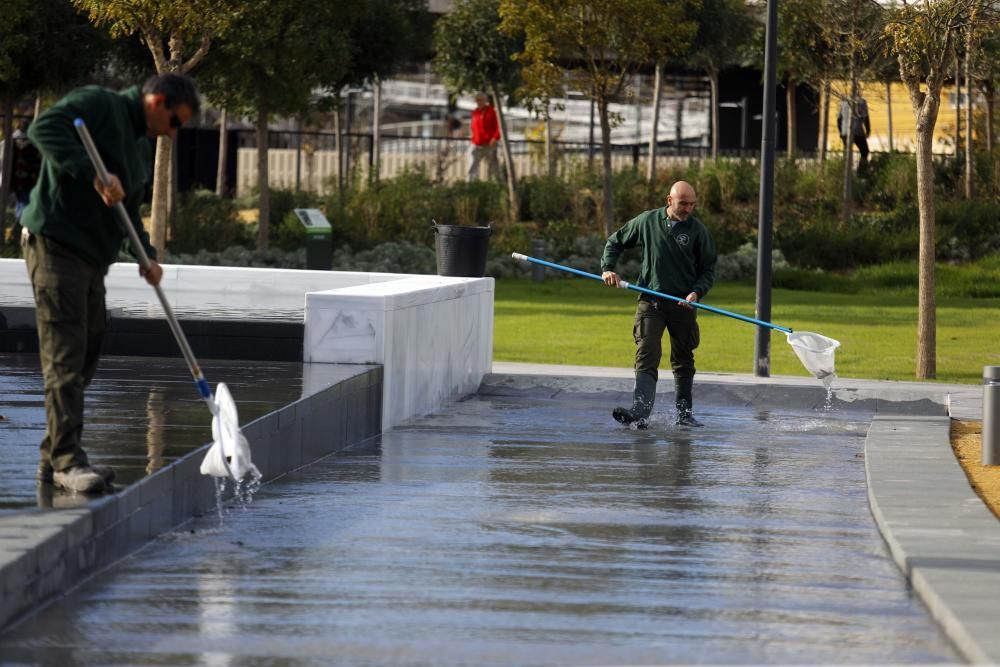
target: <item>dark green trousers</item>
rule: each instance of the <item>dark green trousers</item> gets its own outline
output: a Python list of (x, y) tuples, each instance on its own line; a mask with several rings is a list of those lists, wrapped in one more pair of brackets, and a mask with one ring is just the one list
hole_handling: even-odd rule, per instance
[(697, 321), (697, 310), (684, 308), (675, 302), (639, 300), (637, 308), (633, 332), (636, 344), (635, 371), (651, 375), (654, 379), (658, 379), (658, 370), (662, 355), (662, 338), (665, 331), (669, 334), (671, 351), (669, 356), (675, 379), (690, 379), (695, 375), (694, 351), (700, 343), (700, 333)]
[(46, 237), (33, 235), (23, 239), (24, 255), (35, 298), (40, 360), (44, 382), (46, 414), (46, 432), (40, 446), (42, 462), (49, 461), (57, 472), (78, 465), (88, 465), (88, 458), (81, 445), (84, 416), (84, 389), (91, 381), (96, 370), (107, 321), (104, 280), (108, 267), (95, 265), (81, 258), (70, 248)]

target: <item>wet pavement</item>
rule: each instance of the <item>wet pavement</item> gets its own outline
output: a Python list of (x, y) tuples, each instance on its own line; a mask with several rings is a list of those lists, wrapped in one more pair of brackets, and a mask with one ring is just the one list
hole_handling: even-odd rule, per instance
[(221, 526), (216, 516), (195, 520), (156, 541), (0, 637), (3, 664), (143, 665), (456, 664), (873, 663), (940, 663), (960, 660), (889, 557), (869, 511), (862, 454), (869, 415), (713, 405), (698, 412), (708, 427), (678, 430), (661, 417), (649, 431), (626, 431), (610, 421), (605, 403), (568, 395), (558, 400), (513, 396), (477, 396), (264, 486), (251, 506), (231, 509)]
[[(103, 357), (96, 378), (86, 393), (84, 445), (93, 464), (114, 466), (117, 485), (127, 485), (211, 441), (211, 416), (204, 402), (200, 399), (187, 366), (179, 359), (131, 357)], [(0, 513), (53, 502), (50, 486), (40, 495), (35, 482), (39, 443), (45, 432), (44, 397), (37, 354), (0, 355), (0, 444)], [(303, 395), (302, 363), (202, 361), (202, 371), (214, 388), (218, 382), (226, 382), (235, 400), (243, 424), (286, 405)]]

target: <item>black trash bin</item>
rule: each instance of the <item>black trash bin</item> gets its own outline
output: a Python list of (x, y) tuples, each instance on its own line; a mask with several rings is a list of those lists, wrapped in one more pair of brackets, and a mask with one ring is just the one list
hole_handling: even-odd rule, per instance
[(489, 236), (493, 233), (491, 227), (434, 224), (436, 237), (435, 242), (438, 275), (457, 277), (483, 277), (485, 273)]

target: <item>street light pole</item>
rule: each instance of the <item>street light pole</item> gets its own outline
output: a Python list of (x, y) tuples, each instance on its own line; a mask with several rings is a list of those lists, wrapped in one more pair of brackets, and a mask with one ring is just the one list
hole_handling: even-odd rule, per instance
[[(775, 92), (777, 45), (777, 10), (778, 0), (767, 0), (767, 19), (765, 49), (764, 93), (763, 99), (761, 160), (758, 231), (758, 244), (755, 317), (760, 320), (771, 321), (771, 315), (773, 205), (776, 125), (775, 119), (776, 107)], [(770, 328), (758, 326), (755, 339), (755, 376), (760, 377), (770, 377)]]

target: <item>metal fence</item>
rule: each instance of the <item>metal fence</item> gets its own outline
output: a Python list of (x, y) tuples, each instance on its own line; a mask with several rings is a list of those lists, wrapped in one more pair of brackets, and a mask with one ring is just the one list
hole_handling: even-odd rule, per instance
[[(469, 140), (463, 136), (416, 136), (405, 134), (382, 134), (376, 151), (372, 133), (352, 133), (343, 135), (343, 149), (338, 151), (336, 133), (321, 132), (274, 131), (269, 133), (268, 182), (273, 187), (302, 190), (325, 194), (335, 188), (338, 182), (366, 185), (374, 180), (391, 178), (409, 169), (423, 169), (433, 181), (443, 183), (457, 182), (467, 179)], [(547, 160), (544, 141), (515, 140), (510, 143), (515, 172), (518, 177), (547, 174), (550, 159), (555, 174), (565, 176), (573, 170), (602, 163), (600, 143), (553, 141), (551, 154)], [(257, 163), (256, 136), (253, 131), (242, 130), (237, 133), (236, 195), (241, 197), (257, 186)], [(649, 149), (648, 144), (614, 144), (612, 148), (612, 168), (616, 170), (634, 167), (645, 169)], [(700, 158), (708, 156), (708, 148), (665, 141), (659, 143), (658, 160)], [(760, 153), (749, 151), (728, 151), (729, 156), (758, 157)], [(486, 178), (485, 165), (481, 165), (480, 176)]]

